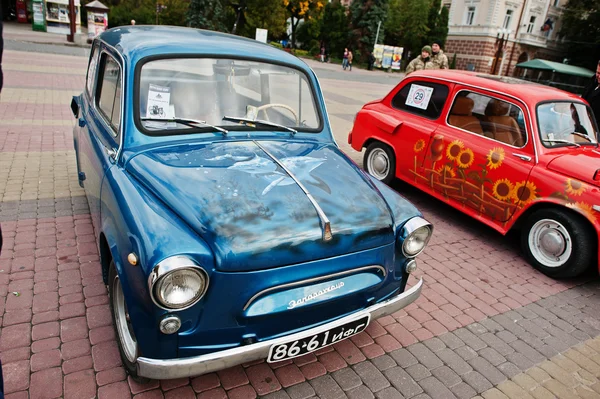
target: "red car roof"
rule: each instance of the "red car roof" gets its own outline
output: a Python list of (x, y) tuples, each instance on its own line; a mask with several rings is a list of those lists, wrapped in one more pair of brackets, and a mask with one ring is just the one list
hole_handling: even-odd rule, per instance
[(539, 102), (551, 100), (576, 100), (585, 102), (580, 96), (552, 87), (511, 77), (507, 77), (467, 71), (455, 70), (422, 70), (410, 74), (409, 78), (420, 77), (425, 77), (449, 81), (456, 83), (480, 87), (489, 90), (493, 90), (513, 96), (528, 104), (533, 110)]

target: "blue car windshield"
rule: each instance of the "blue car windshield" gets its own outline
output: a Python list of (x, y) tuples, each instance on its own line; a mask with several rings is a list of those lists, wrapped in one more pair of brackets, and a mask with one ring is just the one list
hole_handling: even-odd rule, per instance
[[(260, 125), (242, 124), (234, 118), (266, 121), (301, 131), (314, 131), (321, 126), (320, 114), (317, 108), (311, 84), (304, 73), (294, 68), (258, 61), (208, 58), (170, 58), (150, 61), (143, 65), (139, 78), (139, 117), (145, 131), (154, 134), (167, 134), (173, 130), (182, 131), (206, 127), (207, 125), (185, 124), (186, 120), (196, 120), (227, 129), (255, 129)], [(226, 116), (231, 120), (222, 120)]]

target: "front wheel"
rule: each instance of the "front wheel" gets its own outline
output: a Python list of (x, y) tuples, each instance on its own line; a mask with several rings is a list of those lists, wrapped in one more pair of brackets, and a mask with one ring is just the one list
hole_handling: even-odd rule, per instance
[(581, 274), (590, 266), (594, 259), (595, 243), (594, 239), (596, 235), (584, 218), (577, 214), (559, 209), (542, 209), (531, 214), (526, 221), (521, 233), (521, 242), (522, 248), (531, 264), (547, 276), (558, 278), (574, 277)]
[(368, 146), (364, 156), (363, 165), (365, 170), (375, 178), (389, 185), (393, 180), (395, 176), (395, 171), (396, 167), (395, 162), (395, 155), (392, 149), (388, 146), (380, 142), (374, 142)]
[(115, 263), (111, 259), (108, 284), (109, 289), (110, 305), (119, 350), (124, 367), (134, 380), (141, 383), (149, 381), (148, 379), (137, 376), (136, 362), (139, 355), (138, 345), (130, 319), (120, 279), (116, 270)]

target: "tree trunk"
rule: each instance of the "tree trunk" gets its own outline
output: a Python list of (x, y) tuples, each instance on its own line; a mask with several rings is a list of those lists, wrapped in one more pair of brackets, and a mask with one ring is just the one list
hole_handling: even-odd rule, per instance
[[(295, 49), (296, 48), (295, 39), (296, 33), (296, 29), (300, 20), (300, 19), (293, 16), (292, 17), (292, 36), (291, 45), (292, 49)], [(296, 22), (293, 21), (296, 20)]]

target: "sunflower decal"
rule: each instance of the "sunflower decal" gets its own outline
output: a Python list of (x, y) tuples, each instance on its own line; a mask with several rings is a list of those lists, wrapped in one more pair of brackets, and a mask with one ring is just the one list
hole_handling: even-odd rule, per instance
[(574, 203), (569, 203), (565, 205), (570, 208), (578, 211), (588, 218), (591, 221), (595, 223), (596, 221), (596, 217), (595, 212), (591, 206), (589, 204), (581, 202), (578, 202)]
[(453, 140), (448, 146), (446, 151), (446, 155), (449, 160), (452, 161), (456, 160), (461, 151), (464, 149), (464, 143), (459, 140)]
[(566, 181), (566, 192), (570, 194), (575, 196), (579, 196), (583, 194), (586, 190), (586, 188), (583, 183), (577, 180), (568, 178)]
[(468, 148), (461, 151), (460, 151), (456, 159), (457, 164), (459, 168), (464, 169), (469, 168), (472, 164), (474, 161), (474, 155), (472, 150)]
[(423, 139), (419, 139), (415, 144), (413, 150), (414, 148), (414, 152), (418, 153), (422, 151), (425, 147), (425, 142)]
[(488, 153), (487, 157), (488, 163), (487, 162), (487, 167), (492, 170), (499, 168), (501, 166), (503, 161), (505, 157), (505, 152), (503, 148), (499, 147), (495, 148), (494, 148)]
[(533, 182), (528, 182), (524, 181), (516, 184), (512, 193), (512, 197), (515, 202), (521, 201), (524, 205), (525, 204), (536, 199), (537, 197), (537, 188)]
[(510, 199), (512, 195), (514, 188), (513, 184), (507, 179), (501, 179), (496, 181), (493, 187), (493, 195), (498, 199), (504, 201)]
[(444, 178), (455, 178), (456, 176), (454, 169), (447, 165), (445, 165), (438, 168), (437, 172)]

